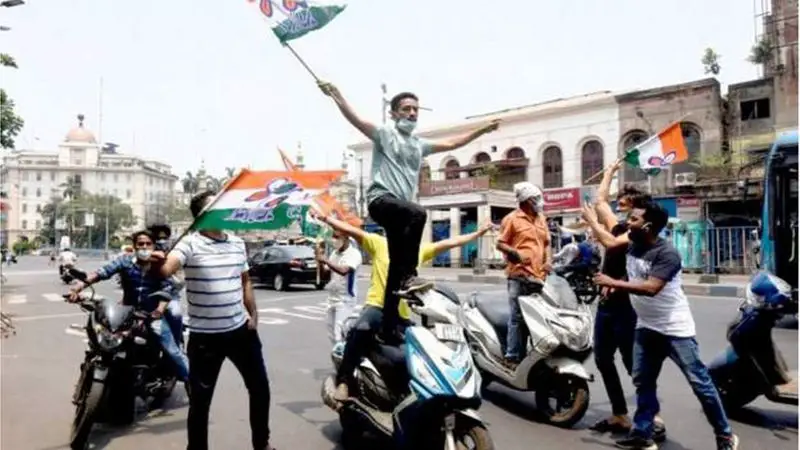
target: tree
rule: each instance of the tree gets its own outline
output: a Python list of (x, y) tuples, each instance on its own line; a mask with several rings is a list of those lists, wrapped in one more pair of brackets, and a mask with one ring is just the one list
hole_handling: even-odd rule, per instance
[(721, 59), (721, 55), (717, 54), (712, 48), (706, 48), (703, 55), (701, 61), (704, 67), (704, 74), (711, 74), (715, 76), (719, 75), (721, 68), (719, 63), (719, 59)]
[(748, 58), (748, 61), (756, 65), (764, 65), (768, 66), (772, 63), (773, 55), (773, 51), (772, 44), (767, 37), (764, 37), (751, 48), (751, 52)]
[(187, 171), (186, 174), (182, 180), (183, 191), (188, 194), (193, 195), (198, 194), (201, 188), (199, 178), (193, 175), (191, 171)]
[[(15, 142), (14, 138), (18, 135), (24, 125), (24, 120), (15, 113), (15, 102), (9, 97), (4, 89), (0, 88), (0, 148), (7, 149), (11, 149), (15, 148)], [(0, 53), (0, 66), (12, 68), (18, 68), (17, 63), (13, 57), (4, 53)]]
[[(41, 213), (43, 220), (43, 225), (39, 233), (42, 241), (56, 245), (54, 225), (56, 220), (63, 220), (72, 226), (71, 238), (73, 247), (91, 247), (98, 248), (102, 246), (105, 240), (106, 217), (108, 220), (109, 242), (114, 242), (113, 235), (125, 228), (132, 227), (135, 223), (132, 208), (116, 197), (108, 195), (96, 195), (84, 192), (69, 199), (56, 196), (42, 208)], [(85, 225), (86, 212), (94, 215), (94, 225), (90, 227)]]

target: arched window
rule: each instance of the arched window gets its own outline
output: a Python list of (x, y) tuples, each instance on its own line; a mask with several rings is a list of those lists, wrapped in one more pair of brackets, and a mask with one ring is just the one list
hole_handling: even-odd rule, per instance
[(549, 146), (543, 153), (543, 188), (559, 188), (563, 186), (563, 162), (561, 149), (556, 146)]
[[(627, 133), (622, 140), (623, 144), (623, 152), (631, 149), (638, 144), (646, 140), (648, 136), (647, 133), (641, 130), (632, 130)], [(647, 174), (639, 168), (630, 166), (626, 164), (624, 168), (624, 183), (634, 183), (647, 180)]]
[(695, 124), (688, 122), (681, 122), (681, 128), (684, 142), (687, 149), (688, 159), (681, 163), (674, 164), (672, 169), (673, 173), (692, 172), (696, 171), (696, 167), (691, 163), (696, 163), (701, 154), (701, 137), (700, 128)]
[[(581, 184), (585, 184), (585, 181), (598, 172), (603, 170), (604, 165), (603, 146), (598, 140), (590, 140), (583, 145), (581, 152), (581, 168), (582, 177)], [(587, 184), (599, 184), (601, 180), (601, 176), (598, 176)]]
[(474, 156), (473, 161), (474, 159), (474, 164), (484, 164), (490, 162), (491, 162), (491, 158), (489, 154), (485, 152), (479, 152)]
[(445, 180), (457, 179), (461, 178), (460, 177), (460, 172), (453, 169), (459, 169), (460, 165), (457, 160), (451, 159), (446, 163), (445, 168)]
[(506, 154), (506, 159), (520, 159), (525, 158), (525, 154), (524, 150), (519, 147), (513, 147), (508, 150)]

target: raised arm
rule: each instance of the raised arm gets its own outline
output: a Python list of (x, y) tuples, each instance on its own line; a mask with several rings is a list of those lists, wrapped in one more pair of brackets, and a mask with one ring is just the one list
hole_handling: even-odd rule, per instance
[(361, 245), (367, 233), (363, 230), (348, 223), (334, 218), (329, 215), (324, 213), (317, 205), (312, 204), (310, 208), (312, 216), (335, 229), (353, 238)]
[(615, 237), (611, 232), (599, 223), (597, 212), (589, 205), (584, 205), (583, 212), (583, 217), (592, 230), (599, 243), (606, 248), (612, 248), (628, 244), (630, 242), (627, 233)]
[(610, 186), (615, 174), (624, 163), (620, 160), (606, 169), (601, 182), (598, 188), (596, 204), (595, 208), (597, 212), (599, 223), (604, 226), (609, 231), (616, 225), (617, 221), (616, 216), (610, 206), (609, 197)]
[(482, 236), (494, 228), (494, 224), (488, 221), (475, 232), (439, 241), (433, 244), (434, 254), (438, 255), (439, 254), (454, 248), (460, 247)]
[(430, 154), (450, 151), (465, 146), (479, 137), (483, 135), (497, 130), (501, 121), (498, 118), (489, 123), (466, 134), (456, 138), (440, 141), (435, 141), (430, 143), (431, 150)]
[(336, 86), (330, 83), (319, 80), (318, 85), (324, 94), (332, 98), (343, 115), (350, 123), (369, 139), (371, 140), (375, 139), (377, 127), (373, 124), (360, 118), (346, 101)]

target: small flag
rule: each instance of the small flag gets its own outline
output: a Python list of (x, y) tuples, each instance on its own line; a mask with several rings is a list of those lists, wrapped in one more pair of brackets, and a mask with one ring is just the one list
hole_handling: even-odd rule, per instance
[(634, 167), (638, 167), (650, 175), (656, 175), (663, 169), (673, 164), (683, 162), (688, 159), (688, 154), (683, 137), (680, 123), (674, 123), (662, 131), (657, 135), (650, 138), (627, 151), (624, 157), (625, 162)]
[(277, 38), (284, 44), (290, 41), (301, 37), (310, 32), (324, 27), (345, 9), (345, 5), (323, 4), (317, 4), (309, 1), (293, 0), (259, 0), (259, 6), (263, 15), (269, 19), (273, 19), (275, 9), (284, 15), (285, 19), (278, 21), (272, 28)]

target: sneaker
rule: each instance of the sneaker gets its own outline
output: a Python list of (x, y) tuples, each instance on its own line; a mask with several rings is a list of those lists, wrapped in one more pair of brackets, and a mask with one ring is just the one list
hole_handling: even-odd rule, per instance
[(658, 443), (663, 443), (666, 439), (666, 428), (664, 422), (660, 418), (656, 417), (654, 421), (653, 430), (653, 440)]
[(349, 400), (349, 391), (348, 387), (346, 383), (340, 383), (336, 388), (333, 395), (333, 399), (337, 401), (342, 402)]
[(616, 441), (615, 445), (619, 448), (633, 450), (657, 450), (658, 448), (654, 441), (650, 439), (646, 439), (638, 436), (631, 436), (621, 440)]
[(717, 446), (717, 450), (737, 450), (739, 443), (739, 439), (737, 435), (733, 434), (729, 436), (719, 436), (716, 438)]
[(433, 287), (433, 282), (421, 278), (416, 276), (412, 276), (407, 279), (402, 283), (401, 287), (398, 291), (398, 295), (407, 295), (414, 292), (424, 291)]
[(604, 419), (596, 423), (590, 427), (590, 430), (600, 433), (629, 433), (632, 426), (631, 422), (627, 415), (622, 416), (612, 416)]

